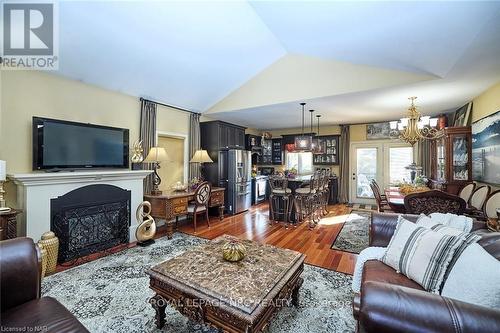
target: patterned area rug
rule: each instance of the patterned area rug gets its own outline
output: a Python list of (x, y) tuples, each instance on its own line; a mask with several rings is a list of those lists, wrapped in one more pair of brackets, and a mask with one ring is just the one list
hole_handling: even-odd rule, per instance
[(371, 213), (366, 211), (353, 210), (348, 216), (339, 234), (333, 243), (331, 248), (337, 250), (355, 253), (360, 253), (361, 251), (369, 246), (369, 228), (371, 220)]
[(358, 204), (351, 203), (347, 204), (347, 206), (353, 208), (353, 210), (359, 210), (374, 211), (378, 211), (378, 207), (377, 205), (365, 204)]
[[(45, 278), (42, 285), (42, 295), (55, 297), (62, 303), (92, 332), (158, 332), (154, 323), (154, 312), (148, 301), (154, 294), (149, 288), (149, 277), (144, 273), (147, 268), (178, 255), (193, 246), (201, 244), (207, 240), (183, 234), (176, 233), (171, 241), (161, 237), (155, 244), (145, 248), (137, 247), (126, 250)], [(352, 293), (351, 288), (351, 277), (344, 274), (306, 265), (303, 273), (304, 283), (300, 290), (300, 306), (282, 308), (273, 319), (266, 331), (274, 333), (289, 332), (301, 333), (314, 332), (354, 332), (355, 324), (351, 308)], [(162, 331), (180, 333), (203, 332), (217, 333), (216, 329), (190, 321), (172, 308), (167, 307), (167, 322)]]

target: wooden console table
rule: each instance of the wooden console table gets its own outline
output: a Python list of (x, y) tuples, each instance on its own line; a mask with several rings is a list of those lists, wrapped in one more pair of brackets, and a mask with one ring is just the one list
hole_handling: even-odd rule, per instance
[[(194, 200), (194, 190), (189, 190), (185, 191), (169, 191), (160, 196), (150, 195), (144, 195), (144, 200), (151, 202), (151, 211), (150, 215), (155, 218), (165, 219), (166, 223), (168, 239), (171, 239), (174, 231), (174, 220), (179, 216), (187, 215), (188, 204), (190, 200)], [(224, 216), (224, 188), (212, 187), (211, 194), (209, 203), (209, 207), (218, 207), (219, 211), (219, 218), (222, 220)]]
[(8, 211), (4, 211), (0, 212), (0, 241), (3, 240), (15, 238), (17, 237), (17, 215), (21, 213), (21, 210), (11, 209)]

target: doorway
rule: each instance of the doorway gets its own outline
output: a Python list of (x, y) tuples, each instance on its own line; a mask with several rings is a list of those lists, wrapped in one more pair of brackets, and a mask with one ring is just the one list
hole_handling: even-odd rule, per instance
[(176, 182), (186, 183), (187, 181), (185, 171), (186, 162), (185, 155), (186, 138), (183, 137), (158, 134), (157, 145), (166, 149), (168, 156), (168, 161), (162, 162), (158, 173), (162, 180), (159, 188), (164, 192), (169, 191)]
[(403, 142), (383, 141), (385, 142), (364, 142), (355, 142), (351, 144), (350, 153), (350, 173), (351, 177), (350, 190), (350, 202), (364, 204), (376, 204), (375, 199), (370, 187), (370, 180), (375, 179), (380, 186), (384, 188), (396, 183), (409, 180), (409, 172), (405, 167), (414, 161), (414, 148)]

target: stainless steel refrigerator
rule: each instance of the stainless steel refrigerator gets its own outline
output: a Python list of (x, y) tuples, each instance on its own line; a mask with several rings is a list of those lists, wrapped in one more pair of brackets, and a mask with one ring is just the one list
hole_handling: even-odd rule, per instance
[(227, 182), (227, 197), (226, 208), (228, 213), (232, 215), (248, 210), (251, 205), (251, 152), (243, 150), (237, 150), (231, 149), (219, 153), (220, 173), (222, 177), (222, 182)]

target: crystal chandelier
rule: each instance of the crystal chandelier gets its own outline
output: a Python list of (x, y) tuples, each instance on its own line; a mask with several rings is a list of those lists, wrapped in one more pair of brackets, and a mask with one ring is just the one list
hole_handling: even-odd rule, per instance
[(398, 121), (390, 121), (391, 135), (392, 137), (397, 138), (414, 146), (415, 143), (422, 140), (430, 140), (437, 139), (443, 136), (444, 134), (442, 130), (436, 128), (438, 119), (427, 116), (422, 116), (415, 105), (414, 102), (417, 97), (409, 97), (411, 104), (408, 110), (407, 118), (403, 118)]

